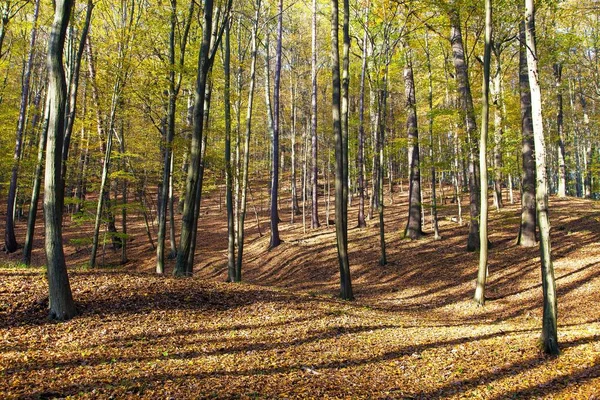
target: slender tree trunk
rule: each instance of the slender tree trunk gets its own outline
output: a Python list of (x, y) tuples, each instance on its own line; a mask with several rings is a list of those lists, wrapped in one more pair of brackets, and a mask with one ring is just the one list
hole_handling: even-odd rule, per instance
[(498, 45), (494, 45), (495, 67), (493, 78), (493, 83), (491, 87), (491, 94), (494, 107), (494, 202), (498, 211), (503, 208), (502, 190), (503, 180), (503, 175), (502, 171), (503, 165), (502, 153), (504, 128), (503, 127), (503, 99), (502, 76), (501, 51)]
[(562, 75), (562, 70), (563, 66), (562, 63), (555, 63), (553, 66), (556, 90), (557, 102), (557, 114), (556, 118), (557, 122), (557, 131), (558, 135), (557, 139), (558, 161), (558, 197), (566, 197), (567, 193), (566, 188), (566, 183), (567, 177), (565, 160), (566, 156), (565, 152), (564, 125), (563, 100)]
[(59, 320), (68, 320), (77, 314), (71, 291), (67, 271), (63, 248), (62, 229), (62, 222), (64, 190), (61, 174), (63, 141), (65, 122), (66, 87), (63, 65), (63, 55), (65, 36), (73, 4), (72, 0), (56, 0), (55, 5), (55, 12), (48, 47), (47, 63), (49, 72), (48, 101), (48, 131), (47, 135), (44, 192), (45, 246), (47, 262), (47, 272), (49, 291), (49, 299), (50, 317)]
[(409, 178), (409, 208), (407, 224), (405, 229), (404, 236), (411, 239), (418, 239), (423, 235), (422, 228), (421, 206), (422, 208), (421, 185), (420, 162), (419, 149), (415, 87), (413, 73), (411, 49), (406, 45), (405, 53), (406, 55), (406, 61), (404, 71), (407, 120), (406, 124), (408, 140), (408, 163), (410, 171)]
[(297, 194), (297, 171), (296, 166), (297, 162), (296, 149), (296, 137), (297, 115), (296, 95), (297, 89), (297, 84), (292, 81), (291, 88), (291, 128), (290, 132), (291, 142), (291, 171), (290, 175), (291, 177), (291, 223), (295, 223), (295, 216), (300, 213)]
[[(121, 213), (122, 221), (122, 230), (123, 236), (121, 242), (121, 265), (128, 263), (127, 252), (127, 245), (128, 241), (127, 232), (127, 202), (128, 200), (127, 195), (128, 187), (127, 182), (126, 178), (121, 181), (122, 203)], [(120, 157), (120, 166), (121, 171), (124, 171), (126, 167), (125, 142), (124, 127), (124, 122), (121, 123)]]
[(458, 97), (462, 118), (466, 128), (469, 151), (469, 171), (468, 176), (470, 195), (470, 228), (467, 245), (467, 250), (474, 251), (479, 248), (479, 240), (480, 190), (478, 178), (479, 172), (478, 158), (477, 130), (475, 114), (468, 74), (468, 66), (466, 61), (461, 29), (460, 17), (457, 9), (453, 7), (450, 12), (450, 20), (452, 28), (451, 39), (454, 66), (455, 66)]
[(317, 67), (317, 0), (313, 0), (312, 7), (312, 27), (311, 29), (312, 35), (311, 78), (312, 86), (311, 99), (311, 146), (312, 151), (311, 155), (312, 159), (311, 178), (311, 228), (315, 229), (320, 226), (318, 214), (318, 151), (317, 128)]
[(485, 302), (485, 289), (488, 266), (488, 201), (487, 146), (489, 118), (489, 90), (492, 30), (492, 7), (491, 0), (485, 0), (485, 42), (482, 92), (482, 112), (479, 162), (480, 160), (480, 185), (481, 189), (480, 206), (481, 211), (480, 220), (480, 249), (479, 266), (474, 299), (478, 305), (483, 306)]
[(233, 200), (233, 177), (231, 161), (231, 111), (230, 88), (230, 56), (231, 52), (230, 35), (231, 20), (229, 18), (226, 22), (223, 55), (224, 83), (224, 102), (225, 124), (225, 161), (226, 183), (226, 200), (227, 218), (228, 240), (227, 254), (228, 276), (228, 281), (232, 282), (236, 281), (235, 277), (236, 273), (235, 264), (235, 238)]
[(559, 354), (559, 348), (557, 334), (557, 302), (554, 271), (551, 254), (550, 227), (548, 212), (548, 195), (547, 191), (545, 139), (543, 129), (541, 92), (538, 79), (537, 54), (535, 35), (535, 8), (533, 0), (525, 0), (525, 22), (526, 26), (525, 33), (525, 41), (527, 48), (527, 60), (529, 81), (531, 94), (532, 116), (535, 146), (536, 172), (536, 204), (537, 218), (540, 234), (540, 246), (542, 281), (544, 300), (541, 341), (544, 352), (548, 354)]
[(534, 153), (535, 153), (531, 103), (531, 96), (528, 73), (526, 48), (523, 44), (525, 39), (524, 25), (521, 25), (521, 39), (519, 69), (520, 92), (522, 141), (522, 172), (521, 195), (521, 205), (522, 207), (520, 228), (517, 240), (517, 244), (527, 247), (531, 247), (536, 245), (536, 224), (535, 197), (536, 173)]
[(191, 275), (193, 263), (192, 241), (194, 228), (199, 210), (196, 210), (197, 200), (200, 195), (198, 189), (200, 178), (201, 158), (204, 123), (204, 104), (208, 75), (212, 61), (209, 53), (212, 33), (213, 13), (213, 0), (204, 0), (204, 19), (201, 48), (199, 53), (197, 73), (197, 86), (194, 101), (194, 114), (192, 142), (190, 148), (190, 162), (186, 182), (186, 191), (182, 221), (182, 229), (180, 239), (180, 243), (174, 275), (179, 276)]
[(280, 88), (282, 60), (282, 40), (283, 32), (282, 28), (283, 22), (283, 0), (279, 0), (278, 5), (277, 41), (276, 50), (276, 54), (273, 99), (273, 119), (272, 156), (272, 174), (270, 204), (270, 219), (271, 235), (269, 248), (272, 249), (278, 246), (281, 242), (279, 231), (278, 200), (279, 175), (280, 153), (279, 144), (280, 122)]
[(359, 107), (359, 121), (358, 144), (358, 163), (357, 167), (358, 179), (359, 208), (358, 213), (358, 227), (366, 227), (365, 214), (365, 169), (364, 165), (365, 153), (365, 130), (364, 126), (365, 122), (365, 84), (367, 69), (367, 56), (368, 26), (370, 5), (370, 1), (368, 1), (365, 13), (363, 40), (363, 47), (360, 82)]
[[(332, 26), (331, 30), (332, 48), (332, 78), (333, 82), (332, 91), (332, 111), (333, 129), (335, 140), (336, 166), (335, 187), (335, 214), (336, 234), (338, 254), (338, 259), (340, 268), (341, 298), (347, 300), (352, 300), (353, 297), (348, 256), (347, 228), (344, 224), (348, 219), (343, 215), (346, 208), (344, 204), (344, 188), (347, 184), (347, 180), (344, 179), (345, 175), (344, 154), (344, 142), (341, 121), (341, 94), (339, 47), (339, 21), (338, 0), (331, 0), (331, 20)], [(348, 0), (344, 0), (344, 13), (348, 14)], [(348, 29), (346, 22), (347, 20), (347, 15), (344, 16), (344, 30)]]
[(94, 7), (93, 0), (88, 0), (87, 5), (85, 21), (81, 31), (81, 35), (77, 52), (73, 60), (71, 71), (70, 81), (68, 87), (68, 93), (69, 99), (67, 104), (66, 117), (66, 122), (63, 147), (63, 155), (62, 178), (66, 181), (67, 163), (71, 139), (77, 108), (77, 100), (80, 76), (81, 62), (83, 55), (91, 21), (92, 12)]
[(257, 37), (259, 20), (261, 4), (261, 0), (256, 0), (256, 8), (255, 17), (253, 22), (251, 44), (252, 52), (250, 70), (250, 77), (246, 119), (246, 133), (242, 166), (242, 173), (239, 214), (238, 218), (237, 237), (238, 249), (235, 276), (235, 281), (238, 282), (242, 280), (242, 268), (244, 244), (244, 226), (246, 214), (246, 210), (248, 183), (249, 163), (252, 113), (255, 87), (257, 54)]
[[(432, 209), (432, 221), (434, 232), (434, 240), (440, 240), (441, 238), (439, 231), (437, 208), (436, 185), (436, 159), (434, 153), (434, 145), (433, 128), (434, 124), (433, 105), (433, 79), (431, 63), (431, 57), (427, 30), (425, 34), (427, 66), (428, 74), (428, 107), (429, 111), (428, 124), (430, 146), (429, 151), (430, 155), (431, 167)], [(440, 178), (440, 186), (442, 189), (442, 202), (444, 195), (442, 181)], [(441, 138), (440, 140), (440, 153), (441, 151)]]
[[(17, 128), (13, 164), (7, 202), (5, 233), (5, 251), (9, 253), (15, 252), (18, 246), (15, 234), (14, 215), (14, 208), (17, 195), (17, 183), (23, 143), (23, 134), (25, 129), (30, 87), (31, 73), (33, 66), (36, 39), (37, 35), (37, 24), (40, 4), (40, 0), (36, 0), (34, 5), (33, 26), (30, 34), (30, 38), (28, 59), (25, 65), (22, 87), (21, 98)], [(4, 29), (2, 29), (2, 40), (4, 35)], [(3, 16), (2, 21), (3, 26), (5, 25)], [(1, 45), (0, 47), (0, 56), (1, 54)]]
[[(26, 238), (23, 253), (23, 263), (28, 266), (31, 264), (31, 255), (33, 244), (35, 228), (40, 191), (43, 168), (44, 156), (44, 152), (47, 140), (48, 120), (48, 116), (45, 115), (43, 125), (40, 134), (38, 153), (31, 199), (28, 218)], [(47, 112), (48, 103), (46, 106), (45, 114)]]

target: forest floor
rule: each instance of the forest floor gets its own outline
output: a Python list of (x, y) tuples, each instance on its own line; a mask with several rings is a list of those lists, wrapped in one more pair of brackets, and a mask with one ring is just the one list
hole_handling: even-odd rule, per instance
[[(406, 194), (396, 193), (393, 205), (386, 195), (386, 236), (389, 265), (379, 266), (379, 228), (373, 219), (365, 229), (350, 228), (349, 247), (355, 302), (338, 301), (339, 277), (333, 226), (303, 232), (301, 215), (290, 225), (289, 207), (282, 204), (281, 246), (268, 252), (268, 223), (264, 198), (249, 206), (243, 284), (226, 284), (226, 217), (215, 193), (203, 202), (194, 278), (182, 279), (154, 275), (155, 254), (146, 237), (143, 220), (132, 212), (129, 228), (128, 264), (117, 266), (121, 252), (107, 249), (98, 258), (103, 266), (91, 271), (84, 267), (89, 256), (89, 221), (81, 225), (66, 218), (65, 241), (73, 293), (80, 315), (70, 321), (58, 324), (47, 319), (47, 286), (43, 268), (20, 268), (21, 252), (0, 256), (0, 341), (0, 398), (288, 398), (561, 398), (600, 399), (600, 202), (577, 199), (551, 199), (552, 247), (558, 288), (560, 357), (545, 357), (538, 348), (542, 308), (539, 249), (514, 246), (520, 218), (517, 204), (490, 213), (490, 259), (486, 306), (478, 308), (472, 301), (479, 254), (465, 252), (468, 227), (455, 223), (456, 204), (446, 203), (440, 207), (442, 240), (436, 241), (431, 233), (418, 242), (401, 239), (407, 211)], [(41, 236), (36, 243), (34, 264), (44, 263)], [(22, 244), (25, 223), (21, 221), (17, 235)], [(258, 232), (253, 205), (256, 209), (263, 237)], [(356, 200), (349, 219), (356, 222)]]

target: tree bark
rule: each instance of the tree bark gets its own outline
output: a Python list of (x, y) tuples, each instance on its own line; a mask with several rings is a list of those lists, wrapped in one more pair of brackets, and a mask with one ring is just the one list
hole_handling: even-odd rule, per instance
[(408, 140), (408, 163), (410, 171), (409, 176), (409, 208), (407, 224), (405, 229), (404, 236), (411, 239), (418, 239), (423, 235), (422, 228), (421, 208), (422, 204), (421, 191), (420, 159), (419, 150), (416, 99), (412, 62), (412, 57), (410, 48), (406, 45), (405, 53), (406, 55), (406, 61), (404, 69), (404, 76), (406, 103), (407, 120), (406, 125)]
[(524, 45), (525, 37), (524, 27), (521, 23), (521, 40), (519, 66), (520, 98), (521, 110), (522, 148), (522, 164), (521, 205), (522, 208), (520, 228), (517, 240), (517, 244), (527, 247), (531, 247), (536, 245), (536, 206), (535, 201), (536, 171), (534, 155), (535, 151), (531, 104), (531, 96), (527, 64), (527, 58), (526, 49)]
[(481, 189), (480, 206), (481, 213), (480, 218), (480, 252), (478, 273), (474, 298), (475, 302), (482, 307), (485, 302), (485, 288), (488, 269), (488, 186), (487, 161), (487, 147), (489, 116), (489, 90), (490, 70), (491, 52), (492, 18), (492, 7), (491, 0), (485, 0), (485, 41), (482, 90), (482, 111), (479, 160), (480, 162), (480, 185)]
[(357, 165), (359, 205), (358, 214), (358, 228), (366, 227), (365, 214), (365, 173), (364, 169), (365, 149), (365, 130), (364, 126), (365, 122), (365, 84), (367, 69), (367, 56), (368, 28), (370, 1), (368, 1), (365, 13), (363, 40), (363, 46), (360, 81), (359, 108), (359, 120)]
[(44, 192), (45, 245), (49, 294), (50, 317), (59, 320), (69, 320), (77, 314), (70, 286), (63, 249), (62, 224), (64, 189), (61, 176), (62, 164), (63, 137), (65, 124), (66, 84), (63, 66), (63, 54), (66, 31), (68, 25), (73, 4), (72, 0), (56, 0), (55, 5), (55, 12), (48, 45), (47, 63), (49, 72), (48, 101), (48, 131), (47, 135)]
[[(339, 47), (339, 21), (338, 0), (331, 0), (331, 22), (332, 26), (331, 30), (332, 50), (331, 56), (332, 64), (332, 118), (335, 141), (336, 166), (335, 187), (335, 218), (338, 259), (340, 270), (340, 278), (341, 288), (340, 295), (343, 300), (353, 300), (348, 254), (347, 229), (347, 219), (344, 215), (347, 206), (344, 205), (344, 186), (347, 186), (347, 180), (344, 179), (346, 166), (344, 164), (345, 157), (344, 141), (341, 120), (341, 94)], [(344, 0), (344, 13), (349, 14), (348, 0)], [(344, 17), (344, 30), (348, 29), (347, 22), (347, 14)]]
[(282, 28), (283, 22), (283, 0), (279, 0), (278, 5), (278, 15), (277, 34), (276, 55), (274, 80), (273, 101), (273, 124), (272, 151), (272, 163), (270, 207), (270, 219), (271, 235), (269, 248), (272, 249), (278, 246), (281, 242), (279, 231), (278, 198), (279, 176), (280, 153), (279, 146), (280, 120), (280, 93), (281, 79), (282, 57), (282, 40), (283, 32)]
[(548, 199), (546, 169), (546, 153), (542, 114), (542, 101), (539, 83), (537, 62), (538, 56), (535, 37), (535, 8), (533, 0), (525, 0), (525, 41), (527, 48), (527, 57), (528, 73), (532, 104), (532, 116), (535, 146), (536, 174), (536, 204), (537, 218), (540, 234), (540, 249), (543, 295), (544, 300), (541, 341), (543, 351), (548, 354), (559, 354), (559, 349), (557, 334), (557, 302), (554, 271), (551, 254), (550, 225), (548, 210)]
[(190, 161), (186, 181), (186, 191), (182, 221), (182, 229), (180, 239), (180, 243), (174, 275), (179, 276), (191, 276), (193, 268), (194, 247), (192, 241), (199, 212), (200, 184), (204, 122), (205, 108), (204, 110), (206, 88), (208, 75), (213, 59), (209, 53), (211, 42), (213, 18), (213, 0), (204, 0), (204, 20), (201, 46), (198, 59), (196, 92), (194, 97), (192, 142), (190, 148)]
[(555, 80), (557, 104), (557, 113), (556, 117), (557, 125), (557, 130), (558, 170), (558, 197), (566, 197), (567, 193), (566, 188), (566, 184), (567, 176), (565, 160), (566, 156), (565, 151), (564, 122), (563, 103), (562, 73), (563, 63), (555, 63), (553, 66), (553, 71)]
[(467, 245), (467, 251), (474, 251), (478, 249), (480, 245), (479, 241), (480, 187), (478, 179), (479, 171), (478, 160), (477, 127), (468, 73), (468, 66), (466, 61), (461, 29), (460, 17), (457, 9), (453, 6), (450, 10), (450, 20), (452, 29), (451, 40), (458, 93), (458, 99), (460, 106), (461, 116), (466, 127), (469, 156), (469, 171), (468, 176), (470, 195), (470, 227)]
[[(17, 191), (17, 183), (23, 143), (23, 135), (25, 127), (29, 98), (30, 84), (37, 33), (37, 23), (39, 14), (40, 0), (36, 0), (34, 5), (33, 26), (30, 34), (30, 38), (28, 58), (24, 70), (20, 105), (16, 136), (14, 156), (9, 190), (7, 200), (6, 222), (5, 229), (5, 251), (11, 253), (17, 251), (18, 245), (15, 234), (14, 215), (14, 208)], [(5, 24), (3, 15), (2, 20), (3, 27)]]
[(318, 109), (317, 102), (317, 58), (317, 0), (313, 0), (312, 7), (312, 25), (311, 30), (312, 34), (311, 43), (312, 50), (311, 61), (311, 80), (312, 84), (311, 101), (311, 153), (312, 162), (311, 175), (311, 228), (318, 228), (320, 225), (318, 214), (318, 151), (317, 128), (317, 113)]
[(237, 235), (238, 250), (237, 255), (235, 277), (236, 282), (242, 281), (242, 268), (244, 244), (244, 228), (246, 213), (249, 165), (249, 151), (251, 135), (251, 127), (256, 74), (257, 50), (257, 40), (258, 28), (261, 4), (261, 0), (256, 0), (256, 6), (255, 17), (253, 22), (251, 43), (252, 53), (251, 57), (249, 89), (248, 98), (246, 120), (246, 131), (242, 167), (241, 191), (240, 196), (240, 204), (238, 220)]

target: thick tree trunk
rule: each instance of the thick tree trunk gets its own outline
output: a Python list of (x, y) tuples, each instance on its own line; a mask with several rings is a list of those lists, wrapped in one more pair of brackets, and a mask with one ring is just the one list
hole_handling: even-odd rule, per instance
[(420, 161), (418, 135), (417, 116), (415, 86), (413, 74), (412, 57), (410, 49), (406, 45), (406, 61), (404, 69), (404, 76), (406, 103), (407, 120), (406, 125), (408, 140), (408, 165), (410, 170), (409, 177), (409, 207), (407, 224), (404, 232), (404, 236), (411, 239), (418, 239), (423, 235), (422, 228), (421, 208), (422, 204), (421, 191)]
[[(17, 183), (23, 143), (23, 135), (25, 127), (29, 98), (30, 84), (37, 33), (37, 24), (40, 4), (40, 0), (36, 0), (34, 5), (33, 26), (30, 35), (29, 52), (23, 75), (23, 79), (20, 105), (16, 136), (14, 156), (9, 190), (7, 200), (6, 222), (5, 229), (5, 251), (9, 253), (15, 252), (18, 246), (15, 234), (14, 215), (14, 208), (17, 191)], [(2, 25), (5, 25), (3, 17)]]
[(529, 82), (532, 102), (532, 116), (535, 146), (536, 172), (536, 205), (537, 217), (540, 234), (540, 250), (543, 294), (544, 300), (541, 341), (544, 352), (548, 354), (559, 354), (559, 348), (557, 334), (557, 302), (554, 272), (551, 254), (550, 227), (548, 212), (548, 198), (546, 172), (546, 156), (542, 114), (542, 102), (538, 76), (536, 43), (535, 38), (535, 8), (533, 0), (526, 0), (525, 21), (526, 26), (525, 33), (525, 41), (527, 48), (527, 59)]
[(522, 172), (521, 195), (521, 205), (522, 207), (520, 228), (517, 240), (517, 244), (527, 247), (531, 247), (536, 245), (536, 231), (535, 190), (536, 174), (534, 153), (535, 153), (533, 133), (531, 102), (531, 97), (527, 65), (527, 58), (526, 49), (523, 44), (525, 39), (524, 27), (521, 25), (521, 40), (519, 66), (520, 98), (521, 110), (522, 146)]
[(488, 200), (487, 147), (489, 116), (489, 90), (490, 70), (491, 52), (492, 18), (492, 7), (491, 0), (485, 0), (485, 42), (482, 91), (482, 111), (479, 160), (480, 162), (480, 185), (481, 189), (480, 206), (481, 211), (480, 222), (480, 252), (478, 273), (474, 298), (475, 302), (482, 307), (485, 302), (485, 288), (488, 269)]
[[(344, 141), (341, 120), (342, 111), (341, 108), (341, 94), (339, 47), (339, 31), (338, 0), (331, 0), (331, 22), (332, 26), (331, 30), (332, 50), (331, 58), (332, 62), (332, 113), (333, 129), (335, 140), (336, 169), (335, 184), (335, 218), (338, 259), (340, 270), (341, 298), (347, 300), (352, 300), (353, 298), (348, 255), (347, 228), (345, 224), (347, 219), (344, 215), (347, 205), (344, 205), (344, 188), (347, 184), (347, 180), (344, 179), (346, 166), (344, 164), (345, 156)], [(348, 15), (348, 0), (344, 0), (344, 13)], [(344, 16), (344, 30), (348, 29), (347, 22), (347, 15)]]
[(47, 135), (44, 192), (45, 246), (47, 262), (47, 271), (49, 291), (49, 299), (50, 317), (59, 320), (68, 320), (77, 314), (71, 291), (67, 271), (63, 248), (62, 229), (62, 222), (64, 190), (61, 174), (63, 142), (65, 123), (66, 86), (63, 64), (63, 55), (65, 36), (73, 4), (72, 0), (56, 0), (55, 5), (55, 13), (48, 45), (47, 63), (49, 72), (48, 101), (48, 131)]
[(478, 178), (479, 174), (478, 156), (477, 131), (476, 121), (468, 73), (468, 66), (466, 61), (461, 29), (460, 17), (457, 9), (453, 7), (450, 11), (450, 20), (452, 29), (451, 36), (451, 41), (458, 93), (458, 99), (460, 106), (461, 116), (466, 128), (469, 157), (468, 179), (470, 194), (470, 228), (467, 245), (467, 250), (474, 251), (479, 248), (480, 187)]

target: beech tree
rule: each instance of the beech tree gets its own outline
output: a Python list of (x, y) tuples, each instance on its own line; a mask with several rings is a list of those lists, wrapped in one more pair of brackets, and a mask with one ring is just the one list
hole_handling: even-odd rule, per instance
[(44, 187), (45, 249), (46, 253), (49, 294), (50, 317), (59, 320), (69, 320), (77, 314), (71, 291), (63, 248), (62, 225), (64, 190), (62, 172), (63, 133), (65, 126), (65, 110), (67, 98), (67, 92), (63, 64), (63, 54), (66, 32), (73, 4), (72, 0), (57, 0), (55, 4), (54, 17), (48, 48), (47, 62), (49, 74), (48, 99), (48, 125)]

